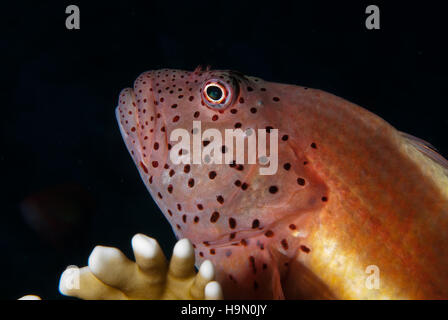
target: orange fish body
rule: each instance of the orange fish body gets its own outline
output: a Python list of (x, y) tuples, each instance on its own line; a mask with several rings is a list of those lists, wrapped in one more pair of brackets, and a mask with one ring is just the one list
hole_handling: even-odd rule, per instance
[[(133, 90), (128, 88), (121, 92), (116, 113), (124, 140), (149, 191), (172, 226), (177, 236), (189, 238), (194, 243), (198, 264), (207, 258), (213, 261), (226, 298), (257, 299), (337, 298), (348, 299), (419, 299), (448, 298), (448, 238), (445, 232), (448, 225), (448, 180), (445, 160), (422, 141), (398, 131), (377, 116), (336, 96), (317, 90), (268, 82), (231, 71), (196, 70), (192, 72), (165, 69), (143, 73), (136, 81)], [(176, 150), (180, 157), (194, 157), (194, 135), (209, 129), (215, 129), (225, 136), (225, 129), (266, 130), (268, 150), (273, 144), (271, 139), (278, 133), (277, 168), (275, 174), (266, 175), (260, 174), (261, 163), (173, 163), (170, 152)], [(191, 148), (178, 150), (171, 139), (173, 131), (180, 128), (192, 133)], [(201, 136), (201, 151), (215, 142)], [(201, 132), (195, 131), (193, 121), (201, 121)], [(234, 150), (222, 141), (222, 153)]]

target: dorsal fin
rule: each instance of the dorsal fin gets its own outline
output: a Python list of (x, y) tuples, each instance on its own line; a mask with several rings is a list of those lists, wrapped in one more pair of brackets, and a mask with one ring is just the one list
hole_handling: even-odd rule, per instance
[(443, 156), (439, 154), (437, 149), (429, 143), (424, 140), (403, 132), (399, 132), (402, 137), (423, 154), (441, 166), (446, 170), (448, 171), (448, 160), (443, 157)]

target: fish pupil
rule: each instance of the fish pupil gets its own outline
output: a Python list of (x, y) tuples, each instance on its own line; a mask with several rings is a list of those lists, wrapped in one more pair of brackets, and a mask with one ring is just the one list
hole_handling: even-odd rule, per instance
[(221, 99), (223, 95), (222, 89), (217, 86), (213, 86), (213, 85), (207, 88), (206, 92), (209, 98), (216, 101)]

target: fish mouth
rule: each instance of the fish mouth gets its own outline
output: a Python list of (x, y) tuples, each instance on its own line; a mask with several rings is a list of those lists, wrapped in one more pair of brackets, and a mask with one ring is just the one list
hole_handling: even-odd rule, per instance
[[(141, 89), (124, 88), (120, 93), (118, 106), (114, 109), (119, 128), (122, 136), (128, 149), (135, 161), (147, 162), (149, 158), (149, 154), (142, 157), (142, 149), (152, 150), (149, 147), (154, 140), (154, 136), (157, 130), (155, 128), (158, 123), (156, 115), (156, 107), (153, 102), (155, 101), (154, 93), (147, 90), (143, 94)], [(152, 83), (150, 82), (147, 89), (152, 87)]]
[(126, 130), (125, 131), (124, 125), (121, 120), (121, 113), (119, 108), (121, 107), (119, 106), (118, 105), (115, 109), (115, 115), (118, 125), (121, 135), (124, 139), (127, 135)]
[(135, 95), (133, 89), (129, 88), (125, 88), (120, 92), (119, 99), (119, 104), (115, 109), (115, 113), (117, 121), (119, 126), (120, 132), (131, 155), (134, 156), (139, 153), (135, 153), (138, 151), (136, 147), (132, 147), (133, 144), (140, 141), (140, 133), (139, 135), (140, 127), (140, 120), (138, 114), (138, 110), (136, 102)]

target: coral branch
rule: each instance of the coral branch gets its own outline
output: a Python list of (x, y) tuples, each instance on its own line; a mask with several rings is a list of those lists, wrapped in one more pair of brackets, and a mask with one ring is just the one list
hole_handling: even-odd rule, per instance
[(187, 239), (179, 240), (174, 248), (171, 260), (168, 264), (162, 251), (156, 240), (141, 234), (136, 234), (132, 240), (132, 245), (136, 262), (129, 260), (120, 250), (111, 247), (99, 246), (95, 247), (88, 260), (88, 266), (81, 268), (74, 266), (68, 267), (61, 276), (59, 289), (62, 294), (83, 299), (105, 299), (109, 300), (146, 299), (222, 299), (222, 293), (221, 286), (214, 280), (215, 272), (213, 264), (209, 260), (204, 261), (196, 275), (194, 268), (194, 252), (191, 242)]

